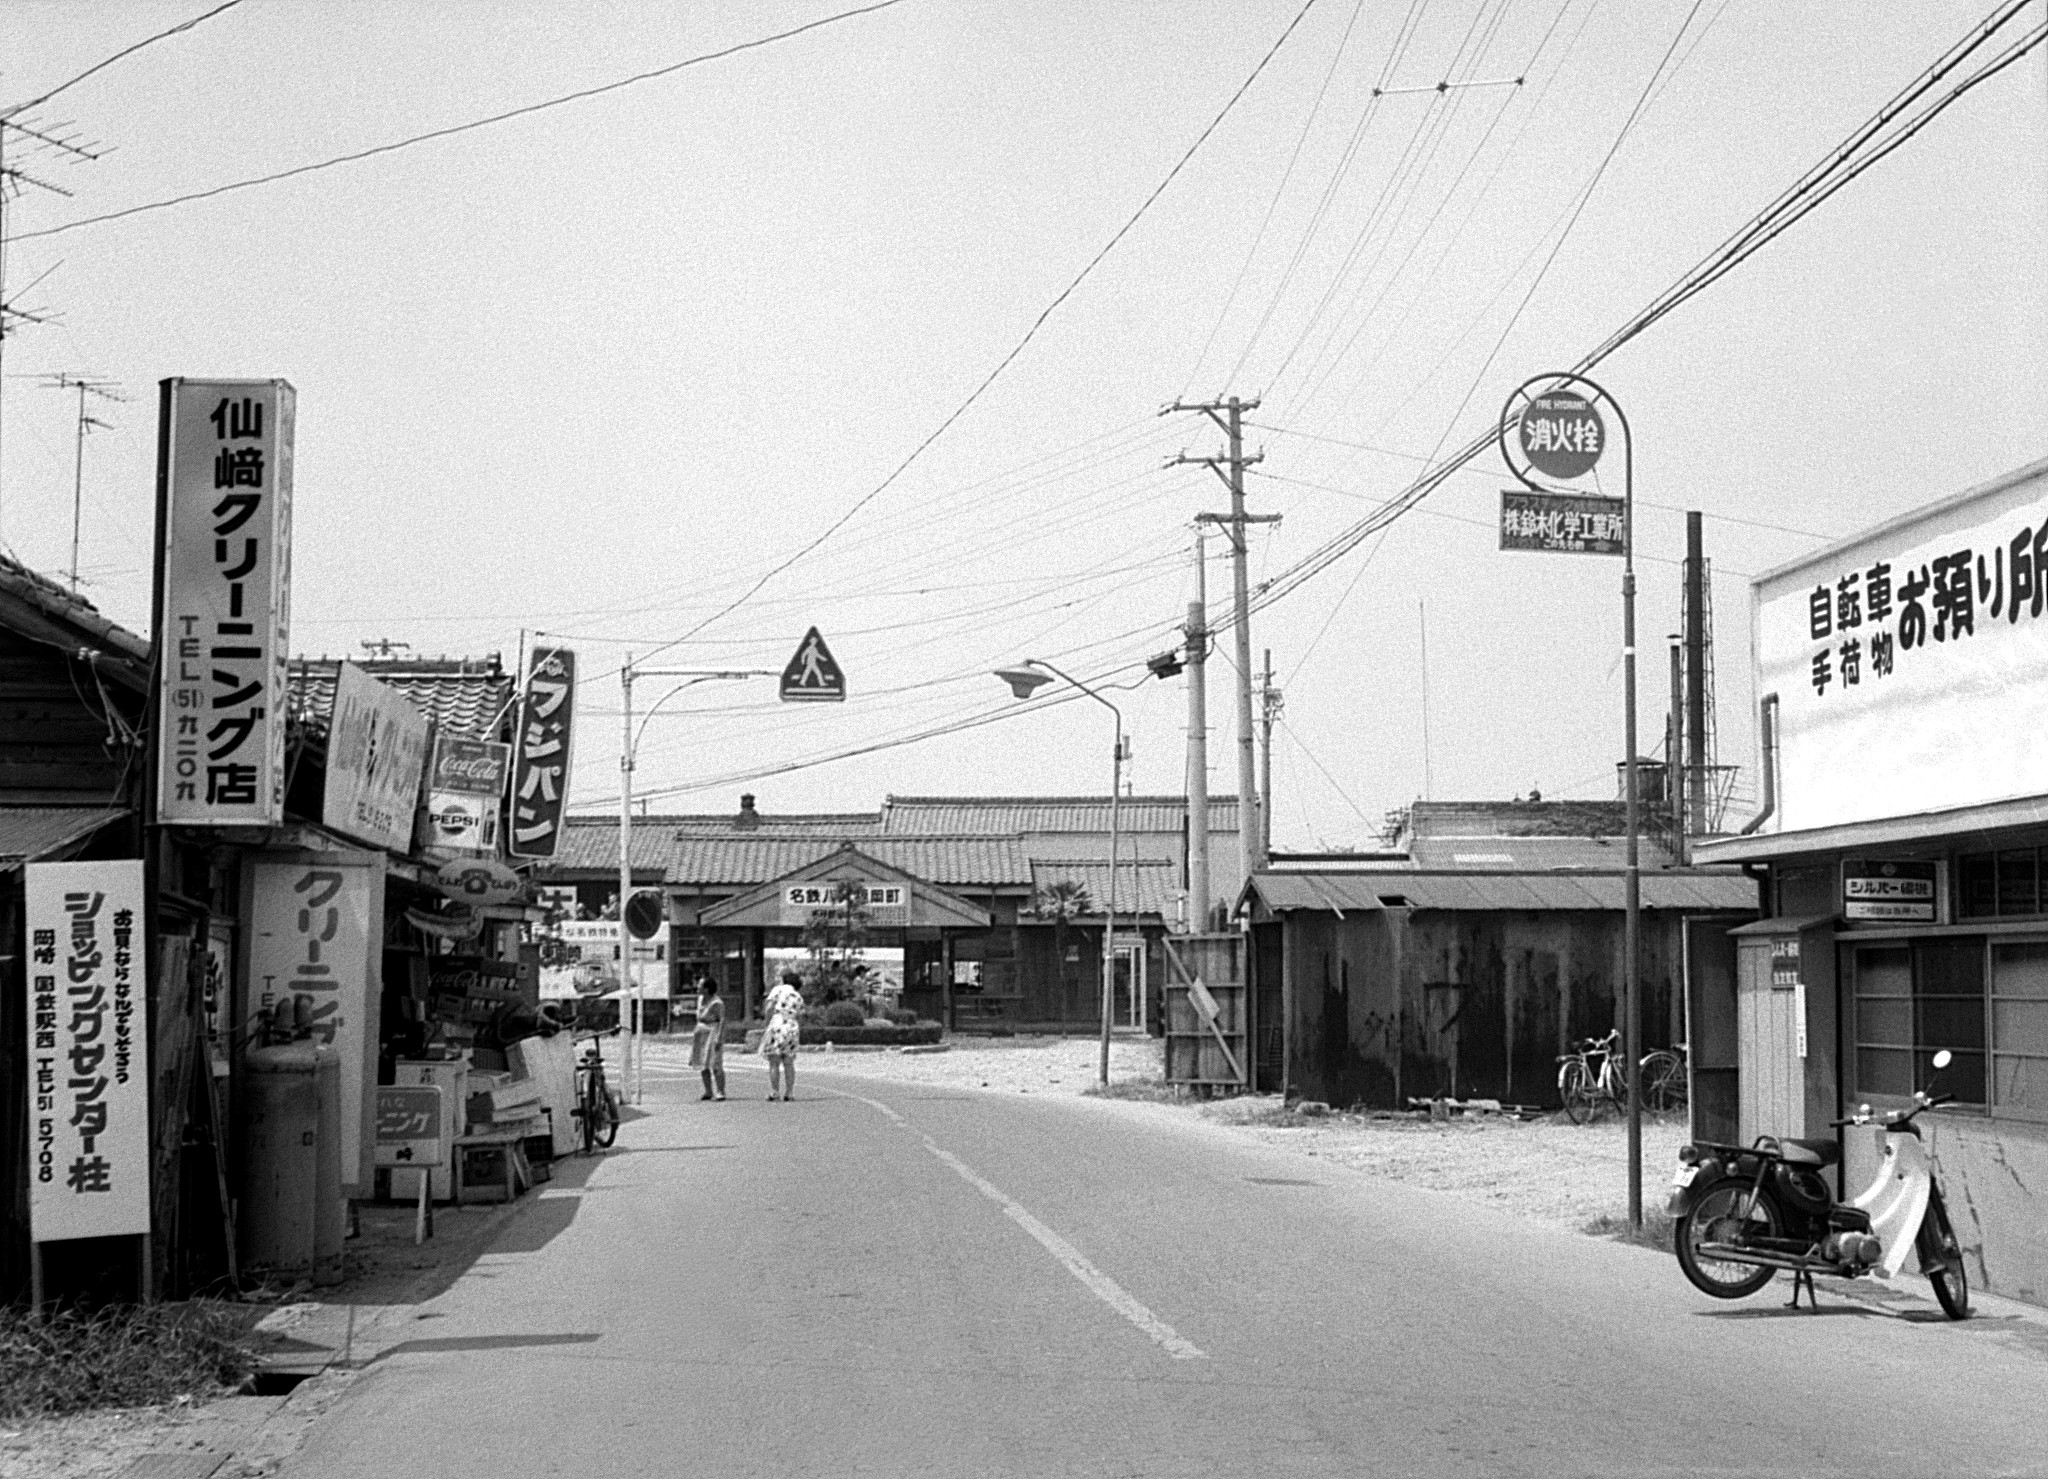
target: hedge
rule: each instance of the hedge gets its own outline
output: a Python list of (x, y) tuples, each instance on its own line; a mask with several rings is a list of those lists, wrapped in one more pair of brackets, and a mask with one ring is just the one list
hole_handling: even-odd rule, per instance
[(800, 1027), (800, 1042), (805, 1045), (885, 1046), (929, 1045), (940, 1042), (943, 1027), (937, 1022), (925, 1021), (906, 1026), (859, 1025), (839, 1027), (805, 1024)]

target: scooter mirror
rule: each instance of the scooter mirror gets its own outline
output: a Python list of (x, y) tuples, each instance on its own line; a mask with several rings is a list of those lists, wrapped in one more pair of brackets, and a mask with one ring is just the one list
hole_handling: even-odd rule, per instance
[(1949, 1066), (1952, 1060), (1952, 1053), (1945, 1049), (1935, 1053), (1932, 1059), (1932, 1067), (1937, 1070), (1942, 1070)]

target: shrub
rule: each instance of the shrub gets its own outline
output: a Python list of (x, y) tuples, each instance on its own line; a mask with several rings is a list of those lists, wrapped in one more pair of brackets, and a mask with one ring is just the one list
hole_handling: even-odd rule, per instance
[(919, 1019), (914, 1011), (899, 1008), (889, 1010), (886, 1015), (889, 1021), (896, 1025), (907, 1026), (916, 1023)]
[(857, 1027), (865, 1024), (865, 1013), (858, 1003), (850, 1001), (834, 1001), (825, 1006), (820, 1019), (821, 1025), (830, 1028)]
[(99, 1408), (156, 1405), (186, 1394), (201, 1399), (231, 1391), (256, 1370), (257, 1360), (246, 1331), (260, 1310), (214, 1301), (194, 1301), (183, 1304), (109, 1307), (93, 1313), (62, 1312), (40, 1322), (20, 1308), (0, 1310), (0, 1419), (11, 1423), (38, 1416), (53, 1416)]
[(940, 1041), (943, 1029), (939, 1023), (926, 1021), (907, 1025), (874, 1026), (864, 1025), (834, 1026), (801, 1026), (800, 1041), (807, 1045), (880, 1046), (900, 1046), (933, 1044)]

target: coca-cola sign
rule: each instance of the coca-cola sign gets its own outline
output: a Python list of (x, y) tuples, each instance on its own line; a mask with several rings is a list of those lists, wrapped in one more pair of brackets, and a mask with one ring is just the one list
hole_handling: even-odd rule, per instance
[(510, 745), (443, 734), (436, 741), (429, 775), (427, 811), (430, 847), (467, 852), (495, 853), (498, 849), (499, 813), (511, 761)]

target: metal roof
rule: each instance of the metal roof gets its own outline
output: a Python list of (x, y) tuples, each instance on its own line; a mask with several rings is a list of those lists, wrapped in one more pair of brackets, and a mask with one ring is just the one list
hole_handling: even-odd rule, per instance
[[(1273, 912), (1301, 911), (1332, 912), (1399, 907), (1419, 909), (1514, 912), (1563, 910), (1620, 911), (1626, 907), (1626, 875), (1620, 872), (1444, 873), (1413, 871), (1349, 875), (1324, 872), (1305, 874), (1263, 873), (1255, 875), (1251, 885)], [(1641, 874), (1641, 904), (1648, 909), (1707, 911), (1753, 910), (1757, 905), (1756, 883), (1740, 873), (1654, 870)]]
[[(1021, 833), (1108, 833), (1110, 822), (1110, 799), (1106, 796), (1037, 797), (893, 797), (886, 798), (883, 814), (884, 829), (891, 835), (918, 834), (979, 835)], [(1183, 832), (1188, 806), (1180, 796), (1137, 796), (1124, 798), (1118, 808), (1118, 829), (1132, 834)], [(1236, 832), (1235, 796), (1209, 798), (1210, 833)]]
[(100, 828), (127, 815), (126, 809), (95, 805), (78, 807), (54, 806), (0, 807), (0, 871), (10, 871), (22, 864), (49, 857), (82, 840)]
[[(494, 657), (485, 659), (382, 660), (368, 659), (355, 663), (379, 681), (401, 693), (443, 732), (478, 739), (508, 741), (512, 732), (511, 707), (517, 684)], [(335, 686), (341, 659), (292, 659), (289, 670), (291, 714), (307, 727), (324, 732), (331, 720)]]
[[(1117, 866), (1115, 906), (1119, 915), (1137, 913), (1171, 920), (1179, 915), (1178, 869), (1170, 862), (1125, 859)], [(1034, 894), (1060, 882), (1076, 883), (1086, 890), (1094, 914), (1099, 915), (1109, 906), (1109, 867), (1106, 860), (1033, 860), (1031, 866)]]
[(1417, 801), (1409, 807), (1408, 826), (1413, 837), (1440, 838), (1568, 836), (1577, 837), (1619, 836), (1626, 831), (1626, 801), (1513, 801), (1479, 802)]
[(1032, 883), (1031, 865), (1020, 840), (1014, 837), (775, 837), (749, 833), (703, 836), (685, 833), (672, 836), (667, 878), (671, 888), (752, 886), (770, 882), (827, 856), (849, 843), (874, 860), (942, 887), (1026, 887)]

